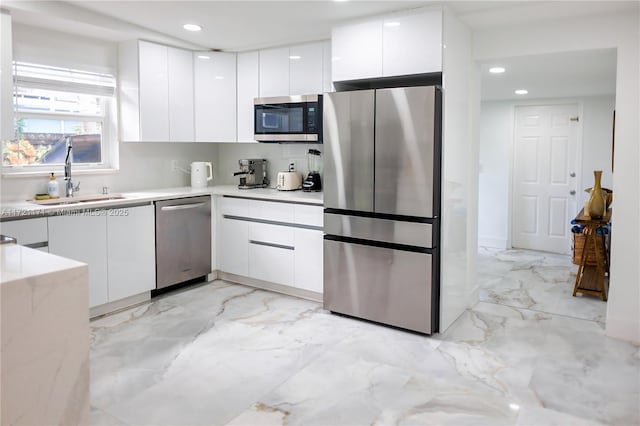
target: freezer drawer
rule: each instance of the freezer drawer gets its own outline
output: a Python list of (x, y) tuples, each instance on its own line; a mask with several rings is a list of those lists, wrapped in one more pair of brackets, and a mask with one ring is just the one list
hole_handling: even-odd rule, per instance
[(432, 254), (395, 250), (386, 248), (369, 246), (325, 239), (324, 244), (324, 308), (331, 311), (424, 333), (432, 333)]
[(369, 217), (355, 216), (341, 214), (325, 213), (324, 225), (324, 229), (327, 234), (368, 240), (377, 241), (420, 247), (431, 248), (435, 246), (433, 239), (432, 224), (430, 223), (410, 222)]

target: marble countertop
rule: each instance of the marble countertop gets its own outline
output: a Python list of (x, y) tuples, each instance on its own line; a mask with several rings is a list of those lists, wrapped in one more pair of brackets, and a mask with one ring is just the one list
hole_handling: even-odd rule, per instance
[(0, 283), (3, 285), (10, 282), (21, 280), (52, 273), (66, 270), (84, 265), (84, 263), (79, 262), (33, 249), (16, 244), (4, 244), (0, 246)]
[[(91, 201), (79, 203), (75, 202), (69, 204), (55, 205), (45, 205), (37, 204), (32, 201), (26, 200), (3, 202), (0, 207), (0, 219), (15, 219), (54, 215), (60, 212), (88, 209), (110, 208), (120, 206), (127, 206), (156, 201), (204, 195), (223, 195), (237, 197), (319, 205), (323, 205), (323, 192), (281, 191), (269, 188), (239, 189), (234, 185), (217, 185), (203, 188), (180, 187), (108, 194), (112, 196), (120, 196), (124, 198), (107, 200)], [(80, 199), (85, 194), (79, 194)]]

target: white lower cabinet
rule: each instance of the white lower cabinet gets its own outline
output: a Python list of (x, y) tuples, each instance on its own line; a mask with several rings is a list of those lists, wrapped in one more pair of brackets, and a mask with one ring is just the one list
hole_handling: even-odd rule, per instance
[(53, 216), (48, 218), (48, 225), (49, 249), (50, 253), (82, 262), (88, 264), (89, 294), (89, 307), (100, 305), (108, 302), (107, 232), (107, 221), (104, 213), (94, 215), (86, 214)]
[(218, 242), (217, 251), (219, 254), (220, 270), (229, 273), (244, 276), (249, 276), (248, 257), (248, 222), (239, 220), (223, 218), (219, 221), (218, 234)]
[(249, 277), (253, 278), (285, 285), (294, 285), (294, 228), (285, 226), (260, 223), (249, 223)]
[[(313, 292), (319, 293), (323, 292), (323, 206), (298, 204), (292, 203), (220, 197), (219, 202), (221, 214), (218, 227), (218, 247), (220, 271)], [(235, 218), (223, 217), (227, 215)]]
[(295, 230), (295, 251), (294, 274), (295, 287), (320, 293), (323, 293), (323, 231), (317, 230), (299, 228)]
[(155, 244), (154, 207), (149, 205), (135, 207), (109, 210), (107, 217), (108, 298), (110, 302), (155, 289)]
[(47, 246), (48, 237), (47, 232), (47, 218), (33, 218), (31, 219), (27, 219), (4, 222), (0, 223), (0, 234), (16, 238), (18, 244), (28, 246), (44, 251), (48, 251)]
[(150, 205), (132, 207), (125, 207), (48, 217), (48, 236), (50, 253), (76, 260), (88, 264), (89, 276), (89, 306), (93, 307), (152, 290), (155, 286), (155, 231), (154, 208)]

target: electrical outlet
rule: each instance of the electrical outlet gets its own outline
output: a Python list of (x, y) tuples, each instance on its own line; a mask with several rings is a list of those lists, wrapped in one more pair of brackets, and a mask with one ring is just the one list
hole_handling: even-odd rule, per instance
[(178, 160), (171, 160), (170, 165), (171, 170), (172, 172), (176, 172), (178, 170), (177, 161)]

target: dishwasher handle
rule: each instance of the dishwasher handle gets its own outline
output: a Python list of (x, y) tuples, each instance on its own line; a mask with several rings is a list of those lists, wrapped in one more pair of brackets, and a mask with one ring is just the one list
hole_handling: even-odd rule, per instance
[(173, 211), (191, 209), (205, 206), (206, 203), (201, 202), (203, 203), (197, 203), (185, 204), (175, 205), (165, 206), (161, 207), (161, 211)]

